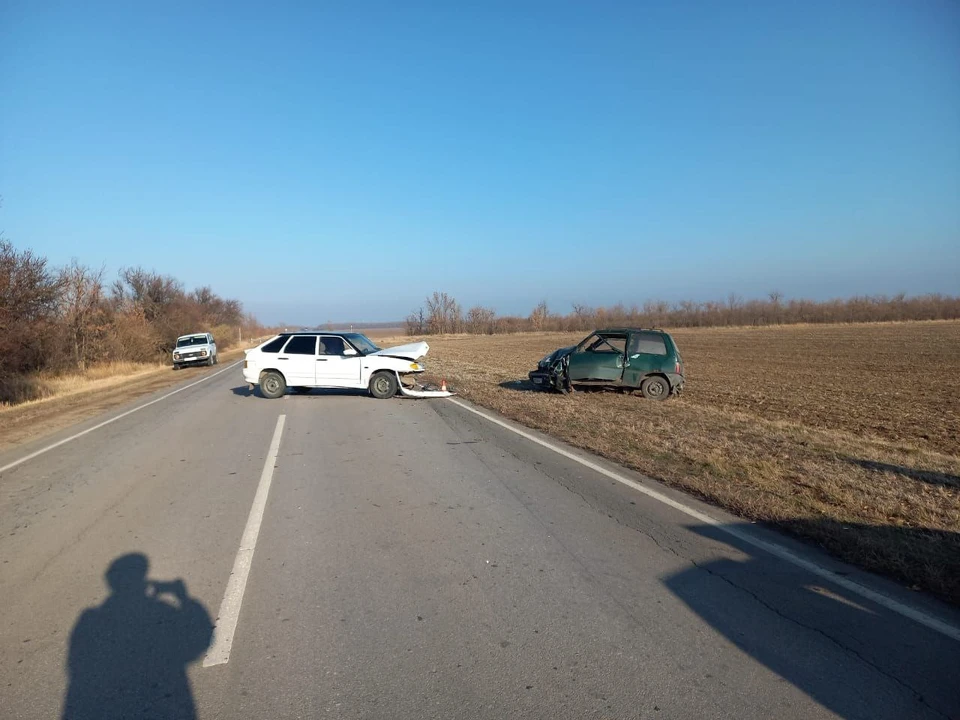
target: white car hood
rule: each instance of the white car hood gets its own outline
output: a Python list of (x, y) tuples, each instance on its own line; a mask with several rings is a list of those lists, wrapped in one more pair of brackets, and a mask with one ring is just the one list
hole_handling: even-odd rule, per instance
[(426, 355), (429, 350), (428, 344), (422, 340), (418, 342), (382, 349), (370, 354), (374, 355), (398, 357), (412, 360), (416, 360)]

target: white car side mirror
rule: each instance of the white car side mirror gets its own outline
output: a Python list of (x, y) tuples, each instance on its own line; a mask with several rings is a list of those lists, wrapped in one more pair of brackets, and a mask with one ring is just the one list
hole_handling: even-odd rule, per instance
[(343, 355), (346, 356), (352, 356), (357, 355), (357, 351), (354, 348), (350, 347), (345, 347), (343, 351)]

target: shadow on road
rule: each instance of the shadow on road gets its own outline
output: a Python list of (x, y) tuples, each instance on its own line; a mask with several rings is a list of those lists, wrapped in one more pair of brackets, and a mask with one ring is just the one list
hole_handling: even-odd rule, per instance
[[(688, 528), (699, 535), (740, 550), (749, 558), (744, 561), (722, 558), (699, 564), (663, 580), (667, 588), (734, 646), (840, 717), (876, 720), (931, 717), (960, 717), (960, 695), (956, 694), (954, 669), (960, 666), (960, 643), (816, 576), (799, 570), (710, 525)], [(833, 642), (824, 645), (824, 636)]]
[(107, 569), (105, 579), (112, 593), (100, 606), (82, 611), (71, 634), (68, 661), (69, 685), (63, 705), (62, 720), (110, 720), (126, 718), (195, 720), (196, 715), (193, 697), (186, 671), (188, 664), (200, 657), (211, 644), (213, 624), (205, 608), (189, 596), (183, 579), (161, 582), (147, 579), (148, 558), (141, 554), (133, 553), (116, 558)]
[(295, 390), (291, 389), (291, 393), (295, 395), (320, 396), (343, 396), (366, 397), (372, 399), (368, 389), (336, 388), (307, 388), (302, 390)]
[[(350, 396), (371, 397), (369, 391), (365, 389), (339, 388), (309, 388), (297, 389), (292, 387), (287, 389), (287, 394), (297, 396)], [(252, 397), (250, 396), (262, 397), (257, 386), (253, 391), (246, 385), (231, 388), (231, 391), (234, 395), (242, 397)]]

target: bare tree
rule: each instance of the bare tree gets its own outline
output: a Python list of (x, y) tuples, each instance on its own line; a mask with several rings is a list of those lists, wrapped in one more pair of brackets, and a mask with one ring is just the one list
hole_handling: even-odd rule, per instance
[(783, 319), (781, 302), (783, 298), (781, 291), (773, 290), (768, 293), (768, 295), (770, 306), (770, 321), (776, 324), (781, 324)]
[(581, 303), (574, 303), (572, 306), (572, 315), (568, 316), (567, 328), (571, 330), (583, 331), (591, 328), (594, 324), (595, 311), (593, 308)]
[(426, 334), (427, 330), (427, 323), (424, 309), (421, 307), (413, 312), (406, 318), (405, 327), (407, 335), (416, 336)]
[(426, 299), (426, 318), (428, 330), (432, 334), (458, 333), (463, 331), (463, 320), (462, 311), (457, 301), (445, 292), (435, 292)]
[(466, 332), (474, 334), (494, 334), (496, 314), (493, 309), (479, 306), (475, 306), (468, 311), (466, 321)]
[(69, 265), (61, 270), (60, 279), (62, 287), (61, 304), (61, 313), (71, 345), (72, 360), (75, 366), (81, 370), (86, 369), (89, 360), (95, 357), (93, 343), (105, 330), (108, 322), (103, 292), (103, 282), (104, 268), (95, 271), (73, 259)]
[(48, 268), (46, 259), (35, 255), (29, 250), (18, 252), (10, 242), (0, 237), (0, 375), (27, 372), (42, 369), (51, 357), (45, 350), (50, 349), (55, 337), (57, 311), (62, 285), (60, 277)]
[(120, 276), (113, 286), (113, 295), (122, 302), (132, 304), (141, 308), (149, 322), (163, 315), (167, 308), (176, 300), (184, 296), (182, 284), (174, 278), (138, 268), (125, 268), (120, 271)]
[(535, 331), (540, 331), (545, 329), (545, 326), (549, 317), (549, 309), (546, 301), (542, 300), (533, 310), (529, 317), (531, 329)]
[(738, 325), (741, 321), (741, 309), (743, 304), (743, 300), (738, 294), (730, 292), (727, 299), (726, 316), (726, 325)]

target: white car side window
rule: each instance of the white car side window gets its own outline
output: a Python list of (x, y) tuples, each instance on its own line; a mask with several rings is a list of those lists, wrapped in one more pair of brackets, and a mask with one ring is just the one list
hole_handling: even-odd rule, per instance
[(344, 354), (345, 343), (341, 337), (333, 336), (321, 336), (322, 347), (319, 354), (340, 356)]

